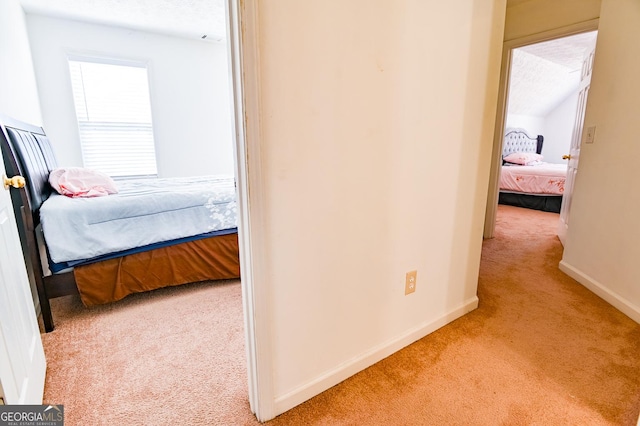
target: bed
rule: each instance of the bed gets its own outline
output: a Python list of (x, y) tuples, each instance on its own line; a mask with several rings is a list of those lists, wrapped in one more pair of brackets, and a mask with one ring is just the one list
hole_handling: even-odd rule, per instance
[[(7, 176), (23, 175), (27, 184), (11, 193), (27, 267), (34, 280), (46, 333), (55, 329), (49, 301), (54, 298), (79, 293), (84, 304), (89, 306), (117, 301), (130, 294), (194, 282), (238, 278), (240, 274), (237, 229), (235, 222), (235, 186), (232, 179), (216, 177), (169, 180), (165, 179), (117, 183), (119, 193), (100, 197), (72, 198), (56, 193), (49, 182), (50, 172), (59, 170), (51, 143), (42, 128), (0, 115), (0, 140)], [(120, 204), (120, 216), (112, 216), (110, 208), (113, 203)], [(137, 204), (150, 197), (153, 201)], [(132, 233), (139, 234), (136, 238), (128, 238)], [(177, 214), (186, 210), (186, 216)]]
[(504, 204), (556, 213), (560, 212), (567, 170), (566, 164), (556, 164), (544, 162), (541, 154), (544, 141), (544, 137), (540, 134), (533, 138), (523, 129), (508, 129), (505, 133), (502, 156), (503, 160), (500, 178), (499, 191), (499, 203)]

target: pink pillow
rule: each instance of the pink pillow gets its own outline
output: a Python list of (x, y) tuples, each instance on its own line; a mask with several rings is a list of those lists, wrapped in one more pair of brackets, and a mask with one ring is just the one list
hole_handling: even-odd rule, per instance
[(117, 193), (118, 191), (114, 181), (110, 176), (96, 170), (77, 167), (59, 168), (50, 172), (49, 178), (49, 182), (52, 186), (59, 194), (71, 197), (93, 197), (104, 196)]
[(503, 157), (504, 161), (511, 163), (523, 165), (533, 165), (538, 164), (542, 161), (543, 157), (541, 154), (520, 152), (515, 152)]

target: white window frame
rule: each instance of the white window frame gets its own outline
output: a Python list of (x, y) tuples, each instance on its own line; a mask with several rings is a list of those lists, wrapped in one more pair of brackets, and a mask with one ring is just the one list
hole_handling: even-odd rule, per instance
[[(147, 62), (122, 59), (108, 58), (77, 54), (68, 54), (67, 59), (69, 67), (71, 84), (83, 162), (85, 167), (98, 169), (117, 179), (158, 177), (157, 163), (151, 106), (151, 90), (149, 80), (149, 70)], [(82, 119), (77, 110), (79, 106), (76, 97), (76, 89), (72, 69), (72, 62), (78, 62), (129, 67), (145, 69), (149, 109), (149, 121), (140, 122), (114, 121), (101, 121)], [(131, 142), (126, 140), (126, 134), (136, 139), (138, 153), (128, 152), (126, 145)], [(143, 165), (143, 170), (136, 170), (132, 164)], [(108, 145), (104, 145), (105, 141), (113, 142)], [(82, 96), (87, 97), (83, 88)], [(120, 136), (113, 136), (119, 132)]]

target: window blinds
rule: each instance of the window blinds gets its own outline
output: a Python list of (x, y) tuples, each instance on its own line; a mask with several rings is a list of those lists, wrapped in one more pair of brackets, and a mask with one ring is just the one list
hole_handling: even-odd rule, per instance
[(72, 87), (80, 135), (84, 167), (96, 169), (115, 177), (146, 176), (156, 176), (157, 172), (152, 125), (147, 69), (143, 66), (129, 66), (98, 62), (69, 59)]

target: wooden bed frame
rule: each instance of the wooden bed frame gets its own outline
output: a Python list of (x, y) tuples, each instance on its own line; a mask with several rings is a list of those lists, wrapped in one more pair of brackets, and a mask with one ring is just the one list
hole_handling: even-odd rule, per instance
[[(498, 204), (509, 205), (551, 212), (559, 213), (562, 201), (562, 195), (536, 195), (523, 193), (507, 192), (499, 191)], [(503, 158), (507, 155), (514, 152), (534, 152), (541, 155), (544, 141), (544, 137), (538, 134), (535, 138), (528, 135), (524, 129), (508, 129), (505, 133), (502, 154)]]
[[(10, 191), (27, 269), (37, 291), (45, 331), (50, 333), (54, 328), (50, 299), (80, 293), (85, 305), (112, 302), (132, 293), (198, 281), (240, 278), (237, 232), (231, 232), (225, 235), (214, 236), (123, 256), (118, 258), (101, 261), (52, 274), (48, 270), (47, 249), (41, 229), (39, 211), (40, 207), (53, 191), (48, 181), (49, 172), (58, 167), (51, 144), (42, 128), (0, 115), (0, 142), (7, 175), (12, 176), (21, 175), (27, 181), (23, 188)], [(105, 297), (101, 294), (95, 297), (89, 292), (79, 290), (81, 280), (92, 281), (91, 285), (113, 286), (101, 292), (109, 294)], [(179, 265), (179, 271), (161, 271), (167, 263)], [(130, 287), (120, 281), (122, 276), (131, 277), (135, 284)], [(190, 258), (184, 253), (195, 253), (198, 264), (189, 265)]]

